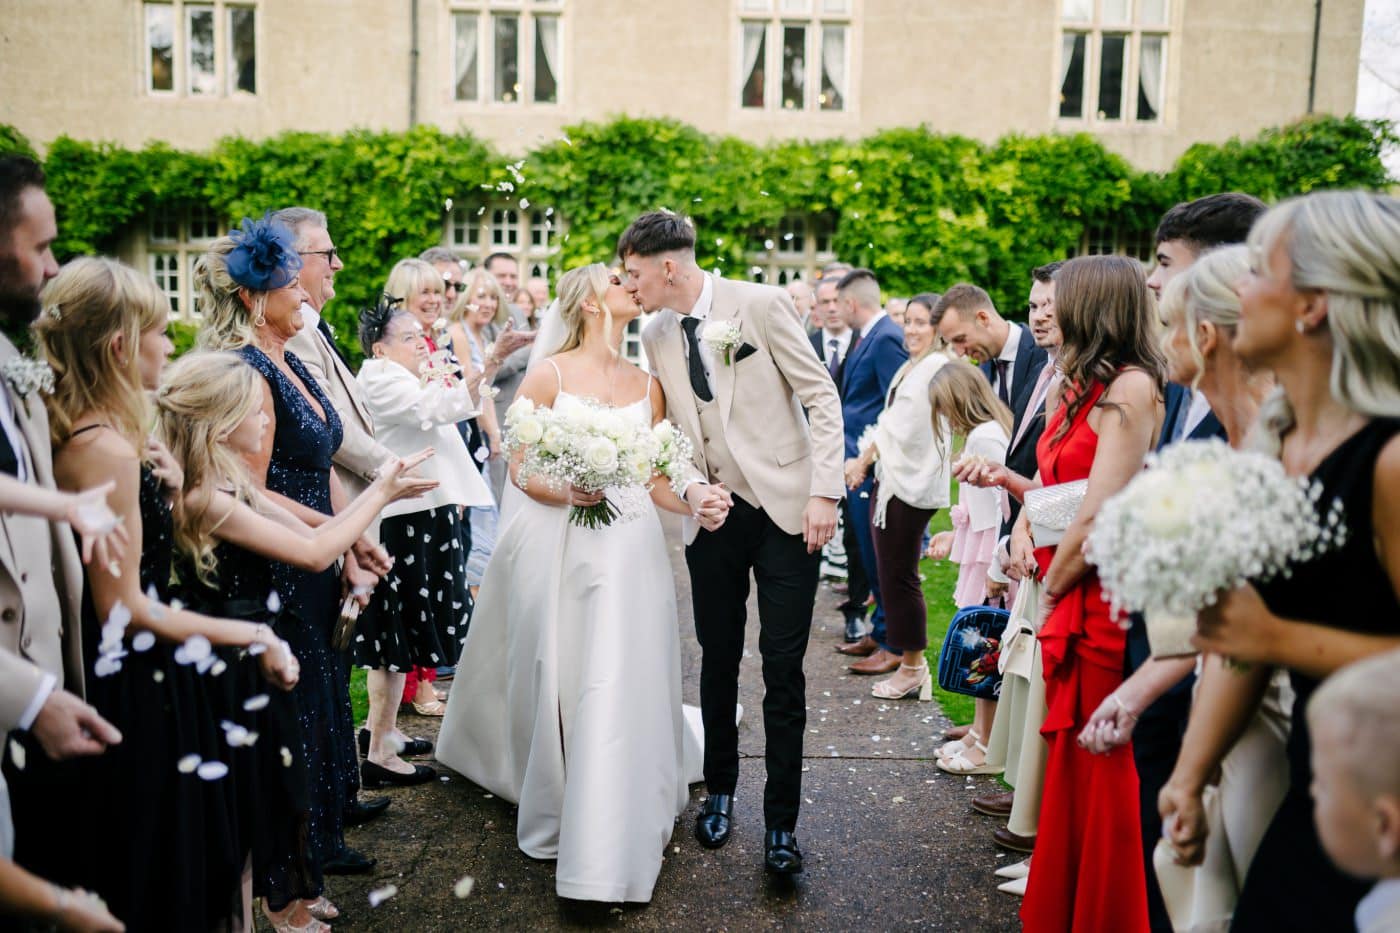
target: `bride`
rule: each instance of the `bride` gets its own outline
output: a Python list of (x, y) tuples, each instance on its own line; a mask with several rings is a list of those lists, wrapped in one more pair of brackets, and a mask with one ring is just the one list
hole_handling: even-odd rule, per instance
[[(503, 526), (482, 584), (441, 729), (437, 760), (519, 807), (517, 834), (520, 849), (533, 858), (556, 859), (556, 892), (563, 898), (607, 902), (649, 902), (675, 820), (689, 802), (688, 784), (702, 779), (698, 719), (682, 712), (677, 608), (672, 571), (656, 507), (691, 516), (693, 510), (663, 482), (607, 491), (608, 500), (623, 513), (610, 525), (593, 530), (569, 523), (569, 506), (596, 504), (602, 496), (532, 478), (519, 488), (519, 457), (512, 462)], [(622, 358), (619, 350), (627, 324), (641, 313), (616, 274), (595, 264), (571, 270), (559, 279), (557, 311), (543, 324), (536, 352), (553, 354), (529, 370), (517, 393), (540, 406), (602, 407), (651, 426), (666, 412), (660, 383)], [(694, 517), (716, 528), (726, 514), (722, 497), (691, 488), (690, 498), (703, 504)]]

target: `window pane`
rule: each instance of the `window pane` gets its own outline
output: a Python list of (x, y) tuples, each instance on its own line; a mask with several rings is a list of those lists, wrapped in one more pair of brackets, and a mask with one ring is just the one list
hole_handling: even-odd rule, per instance
[(1131, 22), (1131, 10), (1132, 0), (1102, 0), (1102, 22), (1111, 25), (1119, 25)]
[(782, 108), (788, 110), (803, 109), (805, 102), (804, 95), (806, 71), (806, 28), (799, 26), (785, 26), (783, 30), (782, 97)]
[(1165, 46), (1165, 38), (1160, 36), (1145, 36), (1141, 39), (1139, 68), (1140, 72), (1137, 101), (1137, 120), (1147, 122), (1156, 121), (1160, 116), (1162, 104), (1162, 90), (1164, 82)]
[(478, 13), (457, 13), (453, 15), (454, 29), (453, 63), (454, 85), (454, 99), (461, 101), (473, 101), (478, 99)]
[(493, 19), (494, 53), (494, 99), (503, 102), (516, 102), (520, 96), (519, 73), (519, 17), (514, 15), (494, 15)]
[(210, 240), (218, 238), (221, 234), (219, 219), (216, 213), (206, 206), (197, 205), (190, 208), (189, 216), (189, 239), (194, 240)]
[(159, 289), (169, 299), (172, 313), (177, 315), (181, 312), (180, 301), (180, 278), (179, 255), (173, 252), (150, 253), (151, 274)]
[(749, 108), (762, 108), (764, 104), (764, 71), (766, 51), (766, 28), (765, 24), (745, 23), (743, 27), (742, 70), (743, 83), (741, 93), (741, 106)]
[(558, 17), (550, 16), (543, 16), (535, 18), (534, 100), (537, 102), (556, 103), (558, 99), (559, 23)]
[(168, 243), (178, 242), (179, 238), (178, 220), (175, 214), (167, 208), (161, 208), (152, 212), (150, 216), (150, 238), (153, 242)]
[(536, 210), (530, 213), (530, 245), (532, 250), (539, 249), (547, 250), (549, 246), (549, 234), (552, 224), (544, 211)]
[(1062, 18), (1067, 21), (1080, 22), (1089, 22), (1092, 18), (1094, 0), (1063, 0), (1062, 9)]
[(250, 8), (233, 7), (229, 11), (229, 92), (256, 93), (255, 60), (255, 11)]
[(208, 6), (187, 6), (187, 56), (188, 92), (192, 95), (216, 95), (218, 87), (215, 74), (214, 9)]
[(784, 218), (780, 227), (781, 233), (776, 247), (780, 253), (801, 253), (805, 250), (806, 236), (806, 223), (805, 218), (799, 215), (790, 215)]
[(821, 85), (818, 100), (821, 110), (843, 110), (848, 88), (847, 80), (848, 68), (846, 52), (846, 42), (847, 30), (845, 26), (827, 26), (822, 29), (821, 66)]
[(496, 247), (514, 247), (519, 245), (518, 213), (513, 209), (495, 209), (492, 214), (491, 235), (491, 246)]
[(1125, 59), (1127, 48), (1127, 37), (1123, 35), (1107, 34), (1102, 37), (1099, 77), (1099, 87), (1097, 115), (1100, 120), (1117, 120), (1122, 118), (1124, 71)]
[(146, 3), (145, 10), (148, 56), (148, 89), (154, 91), (173, 91), (173, 45), (174, 11), (170, 5), (162, 3)]
[(1155, 26), (1166, 25), (1167, 21), (1167, 0), (1139, 0), (1140, 3), (1138, 21), (1141, 25)]
[(1087, 47), (1087, 34), (1066, 33), (1063, 37), (1062, 58), (1061, 66), (1062, 74), (1059, 116), (1063, 118), (1082, 118), (1083, 112), (1085, 60)]

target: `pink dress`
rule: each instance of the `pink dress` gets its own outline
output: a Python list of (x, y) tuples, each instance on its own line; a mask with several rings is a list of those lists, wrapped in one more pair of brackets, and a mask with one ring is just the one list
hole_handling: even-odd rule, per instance
[[(954, 537), (949, 559), (961, 566), (953, 599), (958, 608), (979, 605), (986, 599), (987, 572), (996, 549), (1001, 524), (1008, 513), (1005, 490), (998, 488), (981, 488), (959, 483), (959, 503), (950, 510)], [(966, 438), (962, 456), (980, 455), (991, 462), (1003, 464), (1009, 439), (1000, 425), (995, 422), (987, 422), (973, 429)]]

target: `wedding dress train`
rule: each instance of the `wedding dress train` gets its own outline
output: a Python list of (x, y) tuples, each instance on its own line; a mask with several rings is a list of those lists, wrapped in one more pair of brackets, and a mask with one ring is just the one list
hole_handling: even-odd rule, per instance
[[(682, 712), (679, 642), (674, 578), (660, 521), (646, 491), (641, 486), (608, 490), (608, 499), (623, 513), (611, 525), (594, 530), (570, 524), (567, 508), (542, 505), (507, 486), (509, 506), (479, 594), (441, 730), (437, 759), (481, 786), (519, 806), (517, 836), (520, 849), (534, 858), (557, 859), (556, 890), (561, 897), (606, 902), (649, 902), (675, 822), (689, 801), (688, 784), (702, 779), (699, 717)], [(651, 403), (645, 398), (613, 411), (651, 425)], [(561, 391), (555, 406), (595, 404)]]

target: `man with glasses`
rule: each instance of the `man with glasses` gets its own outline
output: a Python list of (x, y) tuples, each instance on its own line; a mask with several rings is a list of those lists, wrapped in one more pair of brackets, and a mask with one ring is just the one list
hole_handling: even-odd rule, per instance
[(450, 249), (443, 247), (432, 247), (421, 253), (419, 259), (432, 265), (442, 277), (445, 289), (445, 305), (444, 314), (449, 315), (461, 294), (463, 287), (463, 264)]

